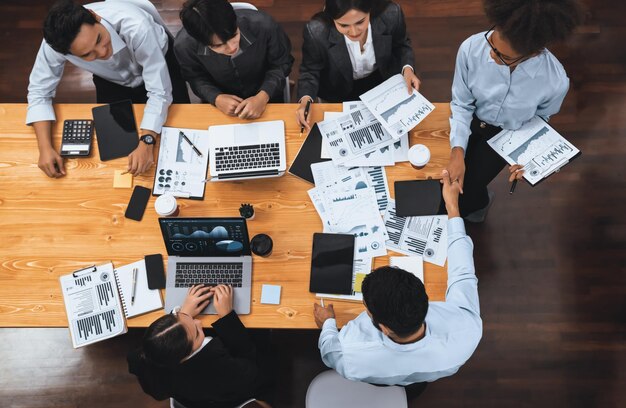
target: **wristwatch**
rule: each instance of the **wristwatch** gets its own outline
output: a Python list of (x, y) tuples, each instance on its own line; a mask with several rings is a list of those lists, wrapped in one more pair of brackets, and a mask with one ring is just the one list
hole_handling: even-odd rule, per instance
[(155, 143), (155, 138), (151, 135), (147, 134), (142, 136), (138, 139), (148, 145), (154, 145)]

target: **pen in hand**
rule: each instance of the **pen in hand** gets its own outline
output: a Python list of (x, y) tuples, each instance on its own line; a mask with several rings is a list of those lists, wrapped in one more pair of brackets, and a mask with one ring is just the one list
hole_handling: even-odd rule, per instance
[(136, 291), (137, 275), (137, 268), (133, 268), (133, 281), (132, 290), (131, 301), (131, 305), (134, 304)]
[(509, 194), (513, 194), (517, 184), (518, 180), (516, 179), (514, 179), (511, 186), (509, 193)]
[(179, 131), (179, 135), (183, 137), (183, 138), (192, 148), (197, 155), (201, 157), (203, 156), (202, 154), (197, 148), (185, 134), (181, 131)]
[[(309, 112), (310, 111), (311, 99), (309, 98), (306, 104), (305, 109), (304, 116), (305, 122), (308, 118)], [(302, 136), (305, 128), (303, 124), (301, 127), (300, 136), (301, 138)]]
[(517, 175), (519, 172), (523, 172), (523, 167), (521, 166), (517, 166), (520, 168), (515, 169), (514, 173), (513, 174), (514, 179), (512, 181), (511, 187), (509, 193), (509, 194), (513, 194), (517, 185), (518, 180)]

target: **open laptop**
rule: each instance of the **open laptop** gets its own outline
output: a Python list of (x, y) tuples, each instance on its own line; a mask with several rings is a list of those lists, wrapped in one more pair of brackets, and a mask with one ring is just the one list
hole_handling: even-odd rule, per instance
[(263, 122), (255, 122), (247, 124), (217, 125), (209, 127), (209, 158), (210, 168), (209, 172), (211, 181), (241, 180), (268, 177), (278, 177), (284, 175), (286, 168), (286, 153), (284, 124), (283, 120)]
[[(214, 286), (218, 284), (231, 284), (234, 290), (233, 307), (238, 314), (249, 314), (251, 301), (251, 274), (252, 262), (246, 220), (242, 218), (158, 218), (168, 256), (165, 311), (170, 312), (174, 307), (182, 305), (190, 286), (197, 284), (204, 284)], [(205, 314), (217, 314), (212, 302), (200, 313)]]

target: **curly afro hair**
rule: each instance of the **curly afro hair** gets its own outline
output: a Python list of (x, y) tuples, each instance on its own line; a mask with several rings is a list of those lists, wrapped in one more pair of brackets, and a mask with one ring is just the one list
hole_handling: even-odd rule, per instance
[(538, 52), (555, 41), (561, 41), (567, 38), (582, 19), (582, 8), (577, 0), (484, 0), (484, 9), (487, 17), (497, 28), (500, 33), (516, 51), (523, 55), (527, 55)]

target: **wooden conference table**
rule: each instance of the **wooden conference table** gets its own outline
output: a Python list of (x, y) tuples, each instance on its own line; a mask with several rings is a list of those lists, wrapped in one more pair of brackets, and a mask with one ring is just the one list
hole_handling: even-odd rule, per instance
[[(100, 162), (95, 141), (91, 158), (66, 160), (67, 175), (60, 179), (50, 179), (37, 167), (38, 151), (33, 128), (24, 125), (27, 104), (1, 104), (0, 109), (0, 327), (68, 327), (58, 277), (85, 266), (113, 261), (116, 267), (138, 260), (147, 254), (160, 253), (166, 255), (152, 196), (141, 223), (127, 219), (123, 216), (132, 190), (112, 188), (114, 170), (126, 168), (127, 158)], [(318, 299), (308, 291), (311, 255), (312, 234), (322, 230), (321, 222), (306, 192), (313, 185), (287, 174), (279, 178), (207, 184), (204, 201), (181, 200), (181, 217), (237, 216), (240, 203), (252, 203), (256, 211), (255, 220), (248, 222), (249, 234), (266, 233), (274, 239), (274, 250), (269, 258), (253, 256), (252, 313), (240, 317), (245, 325), (252, 328), (315, 328), (312, 305)], [(411, 132), (411, 144), (419, 141), (431, 149), (432, 161), (421, 171), (414, 170), (407, 162), (386, 168), (391, 196), (395, 180), (438, 178), (449, 157), (449, 104), (436, 104), (435, 111)], [(209, 125), (243, 122), (235, 118), (227, 117), (209, 105), (177, 105), (170, 108), (167, 126), (206, 129)], [(305, 137), (299, 139), (299, 128), (295, 120), (296, 104), (269, 105), (261, 120), (284, 119), (286, 128), (287, 160), (290, 165)], [(63, 120), (90, 118), (92, 105), (55, 105), (57, 121), (54, 127), (54, 147), (59, 148)], [(444, 300), (447, 276), (446, 269), (425, 262), (425, 285), (431, 300)], [(343, 325), (363, 310), (362, 303), (334, 301), (338, 324)], [(280, 305), (260, 305), (261, 287), (264, 283), (282, 286)], [(129, 327), (145, 327), (164, 313), (160, 310), (128, 320)], [(324, 111), (341, 111), (340, 104), (317, 104), (312, 107), (312, 121), (322, 121)], [(153, 168), (149, 174), (134, 178), (134, 184), (152, 188)], [(143, 105), (134, 107), (137, 124), (142, 120)], [(387, 264), (387, 257), (375, 258), (375, 267)], [(215, 320), (215, 316), (203, 316), (205, 327)]]

